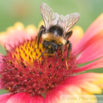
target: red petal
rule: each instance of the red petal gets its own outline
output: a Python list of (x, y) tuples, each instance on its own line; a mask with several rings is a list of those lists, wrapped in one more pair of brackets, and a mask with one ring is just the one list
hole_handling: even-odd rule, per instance
[(103, 29), (103, 12), (90, 26), (87, 30), (84, 36), (80, 42), (78, 44), (73, 50), (73, 51), (75, 54), (76, 55), (77, 55), (85, 49), (87, 45), (86, 45), (90, 39), (100, 31)]
[[(62, 84), (58, 86), (47, 92), (45, 100), (45, 103), (69, 103), (69, 102), (71, 103), (69, 99), (66, 98), (69, 96), (74, 96), (74, 97), (76, 96), (83, 95), (84, 91), (85, 92), (87, 96), (88, 95), (91, 93), (91, 94), (94, 93), (101, 93), (102, 89), (100, 86), (100, 84), (103, 84), (103, 74), (95, 73), (87, 73), (79, 75), (71, 77), (70, 77), (62, 82)], [(75, 103), (76, 103), (77, 100), (76, 100), (74, 101), (72, 102)], [(88, 85), (87, 87), (84, 85)], [(90, 87), (88, 90), (88, 86)], [(64, 101), (67, 100), (66, 102)], [(63, 97), (64, 95), (64, 99)], [(82, 103), (84, 103), (83, 101)], [(92, 88), (93, 87), (95, 88)]]
[(103, 57), (89, 64), (79, 68), (73, 71), (75, 73), (85, 71), (90, 69), (103, 68)]
[(18, 93), (14, 95), (6, 102), (9, 103), (44, 103), (44, 98), (41, 96), (31, 96), (30, 94), (26, 93)]
[(10, 98), (9, 99), (7, 102), (8, 103), (29, 103), (30, 99), (30, 94), (24, 93), (18, 93), (14, 95)]
[[(68, 86), (65, 88), (67, 88), (66, 91), (70, 92), (68, 95), (70, 95), (72, 93), (73, 94), (72, 92), (74, 92), (75, 93), (74, 96), (75, 94), (78, 95), (78, 93), (81, 93), (79, 92), (76, 93), (75, 90), (76, 92), (75, 87), (75, 86), (81, 89), (82, 91), (83, 93), (83, 91), (89, 93), (87, 94), (91, 93), (92, 94), (93, 93), (98, 94), (102, 93), (102, 90), (103, 88), (100, 87), (101, 84), (103, 84), (103, 74), (97, 73), (87, 73), (83, 74), (71, 77), (66, 80), (65, 80), (63, 84)], [(71, 92), (71, 90), (73, 91)]]
[[(99, 73), (87, 73), (83, 74), (71, 77), (67, 79), (62, 83), (65, 85), (69, 85), (67, 86), (72, 85), (78, 86), (80, 82), (81, 83), (84, 83), (86, 81), (91, 82), (97, 82), (97, 80), (102, 82), (103, 84), (103, 80), (102, 77), (103, 79), (103, 74)], [(95, 80), (96, 81), (94, 81), (94, 80)]]
[(45, 99), (41, 96), (33, 96), (32, 98), (31, 96), (30, 102), (27, 103), (45, 103), (44, 100)]
[(86, 45), (85, 46), (86, 48), (85, 49), (80, 55), (77, 59), (78, 60), (78, 64), (81, 63), (83, 63), (88, 62), (103, 56), (103, 30), (100, 32), (88, 41)]
[[(45, 103), (60, 103), (60, 95), (62, 95), (62, 91), (63, 92), (65, 92), (61, 89), (65, 86), (59, 86), (55, 88), (50, 91), (47, 92), (45, 100)], [(59, 92), (61, 93), (58, 93)], [(66, 93), (63, 93), (64, 94)]]
[(8, 93), (10, 94), (6, 94), (0, 95), (0, 103), (7, 103), (8, 99), (13, 96), (11, 95), (13, 94)]

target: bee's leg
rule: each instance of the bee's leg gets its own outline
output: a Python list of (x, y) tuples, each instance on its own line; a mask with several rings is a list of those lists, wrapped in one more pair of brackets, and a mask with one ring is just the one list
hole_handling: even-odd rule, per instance
[(59, 62), (58, 61), (58, 55), (55, 51), (57, 61), (55, 63)]
[(41, 24), (40, 30), (44, 29), (46, 28), (42, 25)]
[(32, 51), (35, 51), (39, 46), (40, 39), (42, 35), (43, 32), (45, 32), (45, 27), (42, 25), (40, 28), (39, 32), (37, 36), (37, 47)]
[(45, 32), (45, 27), (42, 25), (40, 28), (40, 30), (37, 37), (37, 47), (39, 47), (39, 42), (43, 32)]
[(63, 47), (63, 44), (61, 44), (61, 53), (62, 55), (64, 51)]
[(70, 41), (67, 41), (67, 44), (69, 44), (68, 48), (67, 59), (68, 60), (72, 47), (72, 45)]
[(67, 41), (69, 37), (70, 38), (73, 32), (72, 30), (68, 32), (67, 31), (65, 38)]
[(70, 55), (71, 49), (72, 49), (72, 45), (70, 41), (67, 41), (67, 44), (69, 44), (68, 49), (68, 51), (66, 61), (66, 66), (68, 70), (68, 66), (67, 61)]

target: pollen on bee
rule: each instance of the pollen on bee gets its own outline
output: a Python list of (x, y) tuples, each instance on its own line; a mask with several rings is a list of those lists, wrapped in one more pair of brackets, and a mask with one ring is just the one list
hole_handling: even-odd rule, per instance
[(48, 46), (49, 49), (51, 46)]

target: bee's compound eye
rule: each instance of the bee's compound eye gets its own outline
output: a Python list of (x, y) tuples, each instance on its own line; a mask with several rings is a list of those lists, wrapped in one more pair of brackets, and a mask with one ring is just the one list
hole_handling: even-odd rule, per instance
[(46, 50), (48, 47), (48, 43), (46, 43)]
[(53, 46), (56, 51), (57, 49), (57, 45), (55, 43)]
[(57, 44), (53, 43), (51, 43), (51, 46), (53, 50), (57, 50)]
[(55, 49), (57, 50), (57, 45), (55, 45)]
[(44, 42), (42, 43), (44, 48), (46, 48), (47, 42), (46, 41), (42, 41)]

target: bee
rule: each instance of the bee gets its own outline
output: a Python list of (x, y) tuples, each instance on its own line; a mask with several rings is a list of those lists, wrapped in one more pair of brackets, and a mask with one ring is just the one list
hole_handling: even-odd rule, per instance
[(61, 51), (63, 54), (64, 49), (63, 51), (63, 46), (65, 45), (69, 45), (68, 48), (67, 56), (67, 60), (68, 60), (70, 52), (71, 52), (72, 46), (71, 42), (68, 40), (71, 36), (72, 34), (72, 30), (69, 29), (79, 20), (80, 16), (80, 14), (78, 13), (67, 14), (66, 16), (60, 15), (58, 13), (54, 13), (52, 9), (45, 3), (42, 3), (40, 7), (41, 14), (45, 25), (45, 27), (42, 25), (40, 28), (40, 30), (37, 37), (37, 46), (39, 47), (40, 38), (42, 38), (43, 41), (42, 44), (45, 49), (45, 51), (41, 54), (39, 58), (40, 58), (46, 51), (49, 56), (53, 56), (54, 52), (56, 54), (57, 60), (58, 62), (58, 57), (56, 52), (59, 47)]

